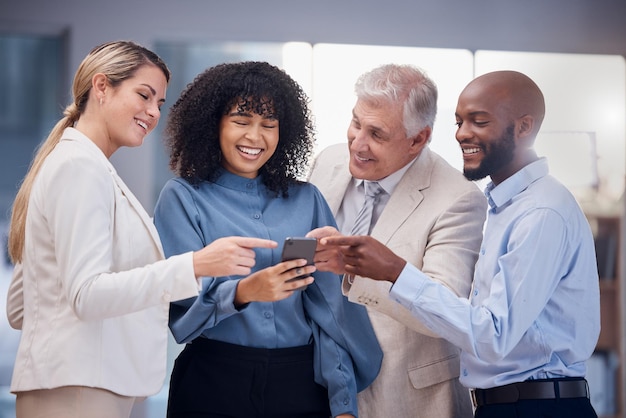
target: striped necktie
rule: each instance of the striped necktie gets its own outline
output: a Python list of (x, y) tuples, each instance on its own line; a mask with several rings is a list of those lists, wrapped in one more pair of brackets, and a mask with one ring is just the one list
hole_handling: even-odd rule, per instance
[(365, 191), (365, 198), (363, 206), (357, 216), (353, 227), (351, 231), (351, 235), (369, 235), (374, 205), (378, 198), (381, 192), (384, 192), (383, 188), (376, 182), (364, 181)]

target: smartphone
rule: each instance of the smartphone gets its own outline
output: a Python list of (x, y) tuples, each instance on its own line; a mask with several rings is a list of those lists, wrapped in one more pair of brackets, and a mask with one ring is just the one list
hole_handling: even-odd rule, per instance
[(314, 257), (317, 241), (315, 238), (299, 237), (287, 237), (284, 242), (281, 259), (285, 261), (296, 259), (307, 259), (307, 265), (314, 265)]
[[(284, 242), (281, 259), (285, 261), (296, 259), (307, 259), (307, 265), (314, 265), (314, 257), (317, 241), (315, 238), (299, 237), (287, 237)], [(303, 276), (299, 276), (295, 278), (287, 281), (292, 281), (300, 278)], [(297, 290), (303, 290), (306, 286), (296, 289)]]

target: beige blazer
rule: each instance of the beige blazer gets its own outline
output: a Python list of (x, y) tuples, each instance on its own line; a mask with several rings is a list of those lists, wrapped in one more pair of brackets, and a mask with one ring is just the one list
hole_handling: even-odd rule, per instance
[(164, 261), (161, 244), (152, 220), (117, 174), (109, 161), (95, 144), (75, 129), (68, 128), (59, 144), (46, 160), (33, 186), (26, 222), (26, 239), (23, 263), (16, 266), (7, 299), (7, 316), (12, 327), (22, 330), (11, 386), (13, 392), (78, 385), (102, 388), (125, 396), (147, 396), (160, 391), (165, 378), (169, 302), (198, 295), (191, 252)]
[[(461, 173), (432, 151), (425, 148), (400, 181), (370, 235), (434, 279), (441, 282), (462, 296), (468, 296), (480, 245), (487, 206), (485, 197), (475, 184), (465, 179)], [(432, 333), (400, 305), (392, 301), (388, 295), (391, 284), (357, 276), (351, 287), (344, 278), (344, 291), (351, 301), (365, 305), (384, 353), (381, 371), (374, 383), (358, 395), (359, 418), (403, 417), (420, 418), (457, 418), (473, 416), (468, 390), (460, 385), (458, 378), (460, 372), (459, 349)], [(317, 157), (309, 179), (322, 191), (335, 215), (339, 209), (351, 177), (348, 166), (349, 157), (347, 144), (337, 144), (326, 149)]]

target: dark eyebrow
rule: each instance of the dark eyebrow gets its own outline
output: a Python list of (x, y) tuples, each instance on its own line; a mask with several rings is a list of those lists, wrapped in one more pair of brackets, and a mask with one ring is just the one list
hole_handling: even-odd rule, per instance
[(489, 116), (490, 114), (489, 112), (485, 111), (474, 111), (469, 113), (469, 115), (473, 117), (478, 116)]
[[(149, 89), (152, 94), (153, 95), (155, 96), (156, 94), (156, 90), (150, 85), (145, 83), (141, 83), (141, 85), (142, 85)], [(165, 102), (165, 98), (162, 98), (158, 100), (159, 103), (163, 103)]]
[(251, 117), (252, 115), (251, 113), (242, 111), (235, 111), (228, 113), (228, 116), (238, 116)]
[(146, 87), (150, 90), (153, 95), (156, 95), (156, 91), (151, 85), (144, 83), (140, 84)]
[[(475, 118), (478, 116), (490, 116), (490, 113), (486, 111), (471, 111), (473, 112), (469, 112), (468, 115), (471, 118)], [(462, 119), (462, 116), (458, 114), (460, 113), (455, 112), (454, 114), (456, 119)]]
[[(228, 116), (233, 117), (239, 116), (242, 117), (251, 117), (253, 116), (251, 112), (243, 111), (235, 111), (228, 113)], [(269, 115), (263, 114), (265, 115), (259, 115), (265, 120), (269, 120), (276, 121), (279, 119), (275, 116), (273, 115)]]

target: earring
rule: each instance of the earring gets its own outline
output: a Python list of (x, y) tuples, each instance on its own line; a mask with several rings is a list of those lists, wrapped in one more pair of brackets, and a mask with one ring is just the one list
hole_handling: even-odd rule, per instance
[(102, 97), (100, 97), (99, 102), (100, 106), (101, 105), (103, 104), (103, 100)]

